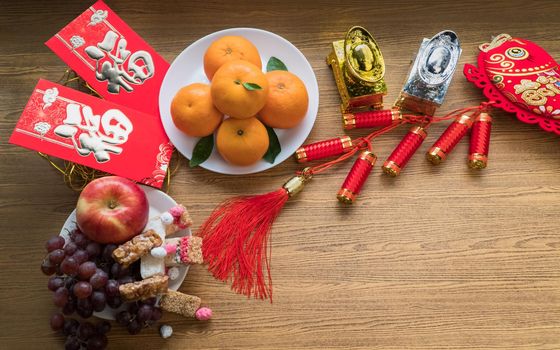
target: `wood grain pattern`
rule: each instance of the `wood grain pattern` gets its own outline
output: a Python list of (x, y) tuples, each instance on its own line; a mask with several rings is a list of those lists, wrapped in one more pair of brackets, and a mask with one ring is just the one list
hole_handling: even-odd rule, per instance
[[(275, 225), (272, 239), (275, 303), (247, 300), (214, 280), (204, 268), (192, 268), (181, 290), (200, 296), (214, 309), (215, 319), (205, 325), (167, 315), (164, 320), (175, 328), (175, 336), (163, 341), (152, 328), (132, 337), (116, 326), (110, 336), (110, 349), (302, 349), (560, 349), (560, 255), (559, 176), (560, 150), (558, 137), (517, 121), (506, 113), (496, 113), (489, 168), (481, 172), (471, 172), (464, 163), (468, 145), (463, 141), (443, 166), (433, 168), (421, 155), (445, 127), (435, 125), (419, 154), (413, 158), (400, 178), (388, 179), (376, 168), (358, 202), (351, 208), (342, 208), (334, 197), (350, 165), (341, 165), (314, 180), (300, 196), (289, 203)], [(388, 103), (394, 100), (407, 73), (409, 61), (422, 39), (449, 27), (459, 34), (463, 49), (461, 64), (475, 61), (478, 44), (502, 32), (536, 41), (554, 56), (560, 57), (558, 19), (560, 4), (556, 1), (402, 1), (291, 1), (122, 1), (109, 1), (111, 7), (169, 61), (197, 38), (221, 29), (246, 26), (273, 31), (291, 41), (306, 55), (317, 75), (321, 97), (318, 119), (308, 141), (315, 141), (341, 134), (338, 93), (325, 59), (331, 41), (341, 38), (351, 25), (363, 25), (372, 32), (382, 49), (387, 65)], [(59, 175), (34, 153), (7, 144), (8, 138), (38, 78), (59, 79), (66, 66), (42, 44), (89, 5), (90, 1), (3, 1), (0, 13), (0, 80), (3, 84), (0, 93), (0, 197), (2, 242), (0, 248), (0, 349), (61, 349), (63, 341), (48, 328), (48, 318), (54, 309), (44, 276), (39, 271), (44, 241), (59, 230), (78, 196), (64, 186)], [(276, 188), (299, 167), (290, 160), (264, 173), (240, 177), (211, 174), (204, 170), (182, 167), (174, 179), (171, 194), (190, 208), (196, 223), (201, 223), (219, 201), (238, 194), (266, 192)], [(478, 103), (482, 95), (457, 72), (441, 112)], [(405, 130), (382, 137), (374, 146), (381, 161), (386, 158)]]

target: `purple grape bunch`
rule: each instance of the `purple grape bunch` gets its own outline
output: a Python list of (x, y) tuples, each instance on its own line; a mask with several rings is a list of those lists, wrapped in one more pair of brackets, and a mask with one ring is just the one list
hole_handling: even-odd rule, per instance
[(108, 344), (107, 334), (111, 328), (111, 324), (105, 320), (100, 322), (95, 325), (88, 321), (79, 322), (77, 319), (67, 318), (60, 312), (52, 315), (50, 322), (51, 328), (55, 331), (59, 331), (66, 337), (65, 346), (65, 350), (78, 350), (82, 349), (93, 350), (101, 350), (106, 348)]
[(138, 334), (143, 328), (152, 326), (156, 322), (160, 320), (162, 316), (162, 310), (156, 306), (156, 298), (151, 298), (141, 301), (130, 303), (127, 309), (119, 312), (116, 317), (116, 322), (127, 328), (128, 332), (133, 335)]
[[(110, 329), (110, 323), (105, 321), (95, 327), (88, 321), (81, 323), (74, 319), (64, 317), (75, 313), (86, 320), (96, 312), (101, 312), (107, 307), (115, 309), (120, 308), (123, 303), (120, 297), (119, 285), (136, 281), (141, 279), (139, 261), (126, 268), (114, 261), (112, 254), (117, 246), (113, 244), (102, 245), (89, 239), (77, 229), (69, 234), (67, 241), (61, 236), (55, 236), (49, 239), (46, 243), (47, 254), (41, 265), (41, 269), (44, 274), (50, 277), (48, 281), (48, 289), (54, 292), (52, 296), (54, 305), (61, 308), (62, 313), (55, 313), (51, 319), (51, 328), (56, 331), (61, 330), (66, 337), (65, 349), (105, 349), (107, 345), (107, 333)], [(136, 329), (137, 325), (145, 326), (150, 322), (154, 322), (161, 317), (161, 310), (154, 306), (156, 300), (143, 304), (151, 306), (149, 310), (146, 306), (140, 314), (136, 313), (132, 318), (136, 323), (128, 329)]]

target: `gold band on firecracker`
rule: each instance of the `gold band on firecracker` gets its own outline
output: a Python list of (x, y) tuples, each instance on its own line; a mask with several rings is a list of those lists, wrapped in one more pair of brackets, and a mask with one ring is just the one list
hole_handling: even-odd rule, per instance
[(469, 115), (465, 114), (464, 114), (454, 120), (457, 122), (457, 123), (465, 125), (469, 128), (472, 126), (473, 122), (473, 121)]
[(341, 98), (341, 112), (346, 113), (358, 110), (381, 109), (383, 105), (383, 96), (387, 94), (387, 88), (384, 80), (385, 66), (383, 57), (379, 48), (372, 35), (363, 27), (356, 26), (349, 29), (344, 39), (332, 42), (332, 50), (327, 57), (327, 64), (331, 66), (336, 84)]
[(344, 136), (340, 138), (341, 142), (344, 152), (348, 151), (353, 145), (352, 140), (350, 136)]
[(491, 123), (493, 122), (493, 119), (489, 114), (485, 112), (481, 112), (476, 118), (475, 121)]
[(431, 147), (428, 151), (426, 156), (427, 158), (432, 164), (437, 165), (441, 163), (445, 160), (447, 155), (446, 154), (440, 147)]
[(487, 167), (488, 158), (486, 155), (482, 154), (475, 153), (473, 154), (469, 154), (468, 159), (468, 166), (473, 169), (483, 169)]
[[(358, 194), (349, 189), (344, 183), (343, 185), (337, 194), (337, 198), (341, 203), (348, 204), (352, 204), (355, 200)], [(372, 168), (376, 164), (377, 156), (373, 152), (367, 151), (362, 151), (359, 156), (357, 160), (363, 160), (369, 163)], [(354, 170), (354, 168), (350, 171)], [(359, 187), (361, 187), (362, 183)], [(369, 170), (368, 173), (369, 175)]]
[(387, 174), (391, 176), (395, 177), (399, 175), (401, 170), (401, 167), (393, 161), (385, 161), (381, 169)]
[(343, 128), (346, 130), (350, 130), (355, 128), (356, 124), (356, 122), (355, 115), (351, 113), (344, 113), (342, 119), (343, 117)]
[[(71, 189), (75, 191), (80, 191), (90, 182), (97, 178), (112, 175), (86, 166), (63, 160), (58, 160), (54, 161), (49, 155), (39, 152), (38, 155), (45, 159), (55, 169), (62, 174), (64, 183)], [(88, 83), (81, 78), (72, 69), (67, 69), (58, 83), (62, 85), (71, 87), (94, 96), (102, 98)], [(165, 187), (165, 192), (169, 192), (171, 181), (171, 177), (179, 168), (181, 155), (174, 149), (166, 173)], [(172, 167), (170, 163), (175, 163)]]
[(296, 161), (299, 163), (303, 163), (307, 161), (307, 155), (305, 150), (304, 147), (301, 147), (296, 150), (295, 155)]
[(337, 195), (337, 199), (341, 202), (345, 204), (352, 204), (356, 198), (356, 194), (349, 190), (345, 188), (341, 188), (338, 192)]
[(427, 133), (423, 127), (419, 126), (415, 126), (409, 130), (409, 133), (411, 133), (419, 135), (422, 138), (420, 139), (424, 139), (427, 137)]

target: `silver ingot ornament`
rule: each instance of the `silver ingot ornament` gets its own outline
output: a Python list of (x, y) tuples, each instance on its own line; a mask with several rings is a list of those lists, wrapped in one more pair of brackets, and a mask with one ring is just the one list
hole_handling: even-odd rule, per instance
[(459, 59), (461, 52), (460, 43), (458, 37), (454, 31), (446, 30), (437, 34), (430, 39), (424, 38), (409, 74), (408, 79), (395, 104), (400, 108), (427, 115), (433, 115), (435, 111), (443, 102)]

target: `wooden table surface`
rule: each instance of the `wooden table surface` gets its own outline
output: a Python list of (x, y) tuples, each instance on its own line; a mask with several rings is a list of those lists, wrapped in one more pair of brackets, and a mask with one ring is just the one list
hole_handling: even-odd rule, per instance
[[(424, 145), (397, 180), (387, 177), (376, 167), (356, 205), (345, 209), (334, 198), (350, 166), (344, 164), (318, 177), (285, 208), (272, 230), (274, 304), (244, 298), (213, 278), (204, 267), (193, 267), (180, 290), (199, 296), (214, 310), (214, 319), (206, 324), (166, 315), (164, 321), (174, 327), (174, 337), (163, 341), (153, 328), (131, 337), (118, 325), (109, 335), (109, 349), (278, 349), (283, 348), (350, 349), (560, 349), (560, 171), (559, 137), (522, 123), (506, 113), (496, 112), (488, 169), (472, 172), (466, 165), (467, 142), (462, 141), (443, 166), (433, 168), (422, 155), (446, 126), (434, 125)], [(313, 2), (284, 0), (275, 2), (223, 1), (109, 1), (109, 5), (169, 62), (193, 41), (214, 31), (234, 27), (257, 27), (279, 34), (297, 46), (312, 64), (320, 89), (319, 114), (308, 141), (317, 141), (341, 134), (339, 98), (330, 69), (324, 62), (331, 42), (341, 38), (352, 24), (369, 28), (382, 50), (387, 65), (388, 105), (396, 98), (421, 39), (448, 28), (458, 32), (463, 49), (460, 64), (440, 113), (481, 102), (481, 93), (462, 77), (462, 64), (475, 62), (478, 45), (503, 32), (533, 40), (558, 58), (560, 53), (558, 20), (560, 5), (557, 1), (432, 1), (423, 5), (421, 1), (347, 1)], [(2, 1), (0, 20), (0, 140), (0, 224), (2, 235), (0, 250), (0, 349), (61, 349), (63, 338), (49, 330), (48, 319), (55, 308), (39, 266), (44, 254), (44, 240), (58, 232), (79, 196), (64, 185), (61, 176), (35, 153), (6, 143), (38, 78), (58, 80), (66, 67), (43, 43), (92, 3), (88, 1)], [(259, 175), (227, 176), (182, 166), (174, 178), (170, 194), (189, 208), (197, 225), (203, 221), (217, 203), (234, 195), (263, 193), (278, 188), (299, 166), (291, 159)], [(403, 129), (380, 138), (374, 149), (383, 161), (404, 133)]]

